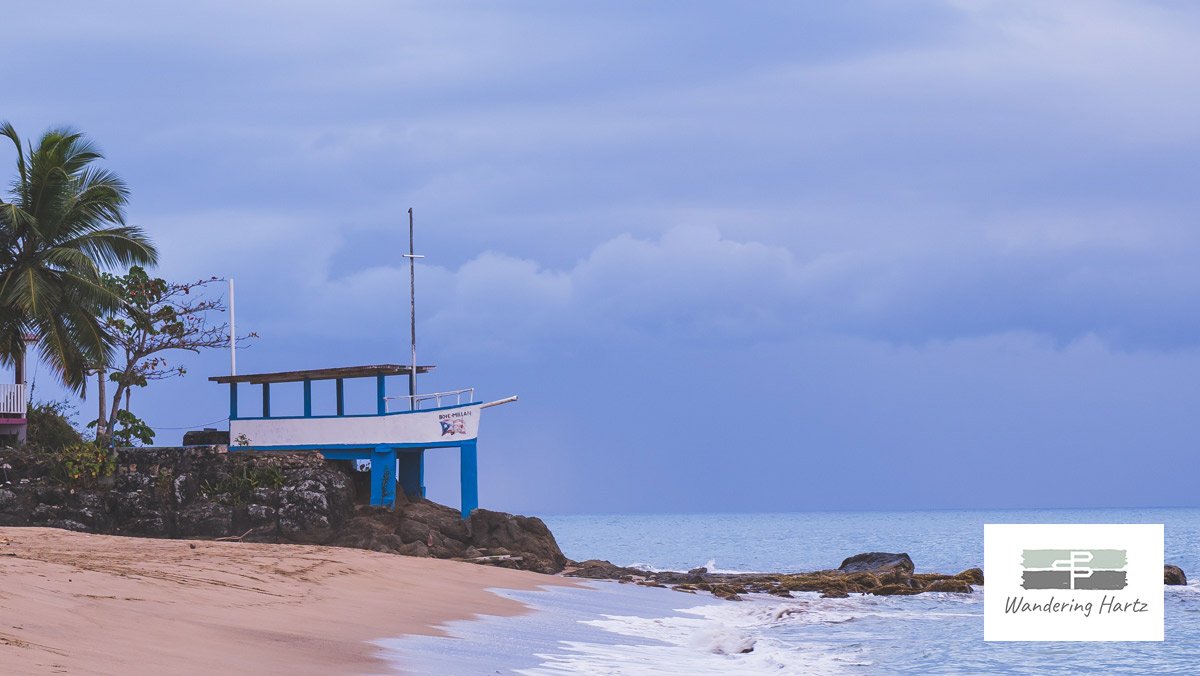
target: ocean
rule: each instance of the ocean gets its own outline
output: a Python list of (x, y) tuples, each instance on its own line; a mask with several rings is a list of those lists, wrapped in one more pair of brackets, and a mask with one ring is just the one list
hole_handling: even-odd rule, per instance
[(448, 624), (449, 637), (408, 637), (377, 642), (383, 654), (412, 674), (889, 674), (1200, 673), (1200, 509), (1143, 509), (1135, 510), (1038, 510), (784, 513), (776, 514), (578, 515), (544, 517), (567, 556), (577, 560), (603, 558), (618, 564), (661, 570), (685, 570), (705, 565), (710, 571), (783, 572), (835, 568), (849, 555), (869, 551), (908, 552), (919, 571), (953, 573), (983, 565), (983, 523), (1164, 523), (1166, 561), (1181, 566), (1190, 577), (1187, 587), (1167, 587), (1165, 642), (990, 643), (982, 641), (984, 587), (969, 595), (928, 594), (906, 597), (852, 596), (846, 599), (820, 599), (816, 593), (797, 594), (794, 600), (748, 594), (743, 602), (716, 601), (712, 597), (603, 581), (588, 582), (585, 589), (561, 588), (531, 592), (500, 592), (534, 607), (535, 613), (515, 618), (490, 618)]

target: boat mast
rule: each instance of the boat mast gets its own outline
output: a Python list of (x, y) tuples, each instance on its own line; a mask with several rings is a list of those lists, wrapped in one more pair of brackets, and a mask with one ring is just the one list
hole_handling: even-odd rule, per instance
[(411, 338), (411, 367), (409, 377), (409, 388), (410, 410), (417, 410), (416, 393), (416, 375), (417, 369), (416, 336), (415, 293), (415, 260), (425, 256), (415, 255), (414, 240), (413, 210), (410, 206), (408, 210), (409, 222), (409, 253), (404, 255), (410, 262), (410, 316)]

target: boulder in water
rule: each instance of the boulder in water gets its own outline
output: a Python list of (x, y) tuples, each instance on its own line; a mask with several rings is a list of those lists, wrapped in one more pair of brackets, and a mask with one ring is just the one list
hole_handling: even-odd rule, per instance
[(896, 553), (870, 552), (849, 557), (843, 561), (838, 570), (845, 573), (869, 572), (877, 574), (896, 573), (911, 575), (916, 567), (907, 553)]
[(1186, 576), (1180, 567), (1167, 563), (1164, 567), (1164, 584), (1169, 585), (1186, 585), (1187, 581)]

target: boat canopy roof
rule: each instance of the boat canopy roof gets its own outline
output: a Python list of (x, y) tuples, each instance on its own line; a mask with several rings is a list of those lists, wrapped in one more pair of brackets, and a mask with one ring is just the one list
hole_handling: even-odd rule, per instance
[[(209, 381), (220, 383), (243, 383), (260, 384), (342, 379), (398, 375), (409, 375), (412, 371), (412, 367), (408, 365), (383, 364), (379, 365), (351, 366), (279, 372), (220, 376), (209, 377)], [(416, 374), (428, 373), (434, 369), (434, 365), (417, 365)]]

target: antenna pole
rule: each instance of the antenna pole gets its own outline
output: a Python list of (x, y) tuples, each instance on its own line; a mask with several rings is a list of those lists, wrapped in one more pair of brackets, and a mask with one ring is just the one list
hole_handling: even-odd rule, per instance
[(234, 284), (234, 280), (231, 276), (228, 280), (229, 310), (230, 314), (229, 329), (230, 361), (230, 375), (236, 375), (236, 342)]
[(409, 377), (409, 388), (410, 410), (417, 410), (416, 391), (417, 361), (416, 343), (415, 286), (415, 260), (424, 256), (415, 255), (414, 240), (414, 231), (413, 210), (410, 206), (408, 210), (409, 222), (409, 252), (406, 256), (410, 262), (410, 316), (411, 338), (411, 367)]

